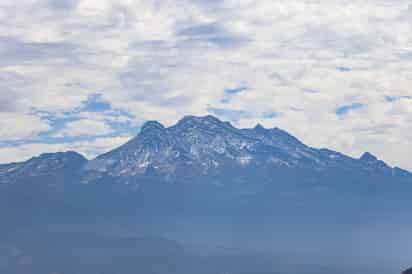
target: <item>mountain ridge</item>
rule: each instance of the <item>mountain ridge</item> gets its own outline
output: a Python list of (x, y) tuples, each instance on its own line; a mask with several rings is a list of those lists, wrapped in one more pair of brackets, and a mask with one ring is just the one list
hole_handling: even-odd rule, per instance
[[(171, 175), (178, 177), (188, 169), (195, 173), (203, 175), (212, 172), (222, 173), (225, 168), (243, 168), (249, 166), (258, 169), (264, 166), (268, 168), (325, 170), (338, 169), (349, 171), (360, 172), (390, 176), (412, 177), (409, 171), (396, 167), (391, 167), (383, 161), (366, 151), (360, 158), (353, 158), (342, 153), (327, 149), (319, 149), (308, 146), (286, 131), (278, 128), (266, 128), (259, 124), (252, 128), (236, 128), (229, 122), (224, 122), (213, 116), (186, 116), (170, 127), (166, 127), (157, 121), (147, 121), (141, 128), (139, 134), (122, 145), (93, 159), (88, 160), (78, 153), (73, 151), (53, 153), (45, 153), (24, 162), (5, 164), (0, 165), (0, 177), (5, 181), (4, 177), (28, 176), (28, 174), (42, 174), (41, 168), (56, 172), (66, 164), (80, 170), (81, 173), (96, 173), (97, 178), (107, 175), (117, 177), (130, 177), (144, 175), (148, 173), (170, 178)], [(30, 167), (30, 162), (33, 167), (31, 173), (24, 173), (21, 169)]]

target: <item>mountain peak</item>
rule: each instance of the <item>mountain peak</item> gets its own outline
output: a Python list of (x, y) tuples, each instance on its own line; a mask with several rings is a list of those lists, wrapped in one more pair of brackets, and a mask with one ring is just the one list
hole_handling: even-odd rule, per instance
[(58, 161), (67, 162), (71, 161), (75, 162), (79, 162), (79, 163), (87, 161), (87, 159), (82, 155), (74, 151), (67, 151), (65, 152), (45, 153), (43, 153), (28, 160), (28, 162), (33, 162), (54, 161)]
[(190, 121), (205, 122), (214, 122), (216, 123), (221, 122), (218, 118), (211, 115), (200, 116), (188, 115), (189, 116), (185, 116), (177, 123), (182, 123)]
[(147, 121), (141, 128), (141, 132), (144, 132), (150, 130), (162, 130), (166, 128), (162, 125), (162, 124), (157, 121)]
[(232, 125), (228, 122), (224, 122), (217, 118), (217, 117), (210, 115), (207, 115), (203, 116), (186, 116), (184, 117), (180, 120), (178, 122), (175, 126), (179, 128), (182, 127), (203, 126), (214, 126), (212, 127), (221, 126), (227, 126), (232, 127)]
[(367, 162), (371, 162), (378, 161), (378, 158), (369, 152), (365, 152), (360, 158), (360, 160)]
[(257, 125), (253, 128), (258, 131), (265, 130), (267, 129), (264, 127), (259, 123), (257, 124), (255, 124)]

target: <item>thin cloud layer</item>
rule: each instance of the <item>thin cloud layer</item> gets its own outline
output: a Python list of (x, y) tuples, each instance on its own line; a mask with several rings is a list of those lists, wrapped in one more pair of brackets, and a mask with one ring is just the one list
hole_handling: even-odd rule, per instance
[(43, 151), (75, 148), (91, 157), (118, 144), (109, 140), (134, 136), (144, 121), (157, 119), (169, 126), (184, 115), (202, 115), (210, 113), (244, 127), (254, 126), (258, 122), (268, 127), (277, 126), (289, 131), (310, 145), (335, 149), (357, 157), (364, 151), (370, 151), (392, 164), (411, 169), (412, 107), (412, 30), (412, 4), (407, 0), (303, 1), (259, 1), (147, 0), (143, 1), (79, 0), (26, 0), (17, 2), (4, 0), (0, 6), (0, 162), (19, 161)]

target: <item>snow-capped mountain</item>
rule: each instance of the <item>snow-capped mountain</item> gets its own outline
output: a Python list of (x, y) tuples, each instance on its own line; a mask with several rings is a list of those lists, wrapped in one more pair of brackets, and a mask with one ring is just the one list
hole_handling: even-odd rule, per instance
[(146, 122), (137, 136), (125, 144), (92, 160), (88, 161), (78, 153), (73, 152), (45, 154), (34, 158), (26, 162), (0, 165), (0, 182), (7, 182), (41, 176), (54, 176), (72, 174), (80, 175), (83, 182), (95, 181), (108, 176), (112, 178), (128, 178), (148, 175), (170, 180), (178, 180), (182, 177), (188, 177), (194, 180), (200, 176), (207, 176), (224, 177), (228, 171), (241, 175), (245, 170), (249, 173), (259, 173), (262, 169), (275, 176), (282, 171), (298, 174), (302, 171), (332, 176), (338, 174), (345, 174), (349, 176), (371, 176), (386, 180), (393, 178), (411, 179), (412, 175), (408, 172), (398, 168), (392, 168), (368, 152), (357, 159), (347, 156), (341, 153), (326, 149), (318, 149), (307, 146), (289, 133), (278, 128), (265, 128), (259, 124), (253, 128), (238, 129), (228, 122), (224, 122), (210, 115), (201, 117), (187, 116), (171, 127), (166, 127), (155, 121)]
[(384, 174), (395, 174), (398, 169), (395, 170), (369, 153), (365, 153), (360, 159), (355, 159), (334, 151), (309, 147), (290, 134), (278, 128), (267, 129), (258, 124), (255, 128), (241, 129), (236, 128), (227, 122), (223, 122), (212, 116), (197, 117), (193, 116), (186, 116), (175, 125), (167, 128), (155, 121), (148, 121), (142, 128), (140, 134), (119, 148), (98, 157), (87, 164), (86, 169), (108, 174), (112, 176), (131, 176), (154, 172), (160, 175), (167, 175), (189, 171), (204, 174), (224, 168), (240, 168), (249, 166), (294, 169), (304, 168), (318, 171), (336, 169), (370, 172)]

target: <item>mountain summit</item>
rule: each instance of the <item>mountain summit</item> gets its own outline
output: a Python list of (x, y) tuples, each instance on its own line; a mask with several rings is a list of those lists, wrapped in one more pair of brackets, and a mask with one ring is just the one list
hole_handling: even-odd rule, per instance
[(377, 157), (368, 152), (365, 152), (360, 158), (360, 160), (367, 162), (374, 162), (378, 161)]

